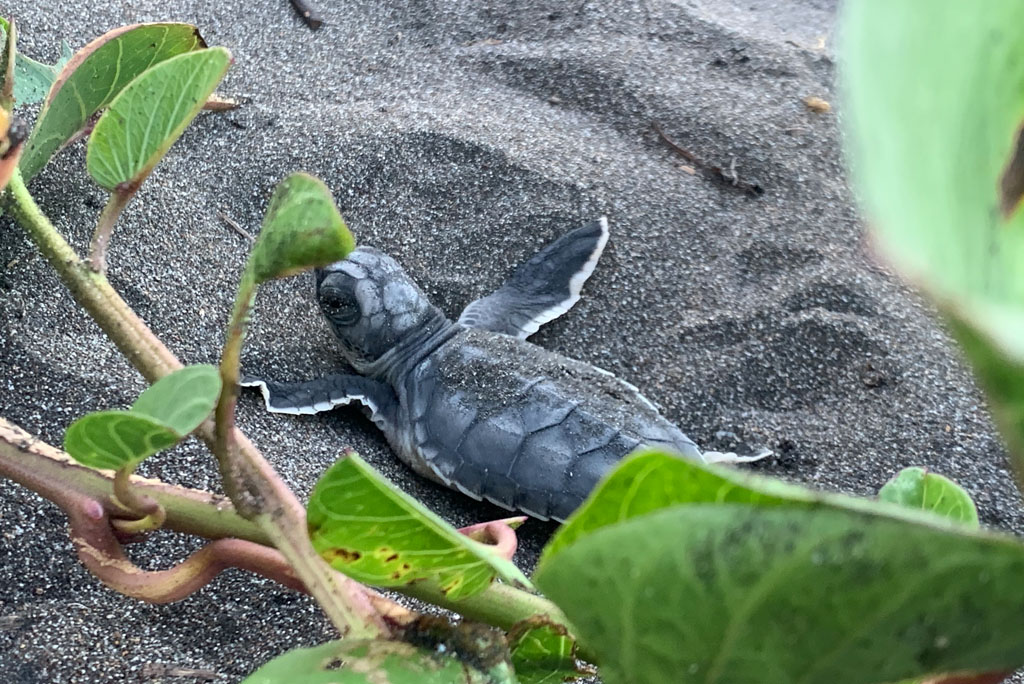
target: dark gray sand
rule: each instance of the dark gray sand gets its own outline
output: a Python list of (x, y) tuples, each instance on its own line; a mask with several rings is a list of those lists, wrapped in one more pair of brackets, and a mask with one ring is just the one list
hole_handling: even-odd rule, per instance
[[(237, 60), (221, 90), (253, 101), (234, 113), (201, 116), (151, 177), (125, 215), (114, 238), (110, 278), (126, 299), (185, 362), (214, 362), (248, 244), (217, 219), (220, 211), (255, 232), (270, 192), (287, 171), (306, 170), (326, 179), (358, 239), (394, 254), (449, 315), (499, 284), (512, 267), (552, 238), (604, 213), (611, 220), (612, 240), (578, 307), (537, 334), (534, 342), (603, 367), (636, 384), (700, 444), (721, 450), (739, 440), (777, 453), (759, 469), (825, 489), (870, 496), (899, 467), (924, 464), (963, 483), (977, 500), (985, 524), (1020, 532), (1024, 515), (980, 394), (932, 310), (871, 259), (843, 172), (836, 113), (812, 114), (801, 98), (834, 99), (833, 0), (642, 2), (319, 2), (328, 24), (312, 34), (283, 0), (236, 3), (162, 2), (102, 3), (14, 0), (3, 11), (18, 20), (25, 53), (52, 61), (63, 37), (75, 47), (119, 24), (166, 19), (196, 22), (210, 44), (228, 46)], [(175, 668), (207, 670), (229, 683), (289, 647), (328, 639), (330, 630), (309, 600), (239, 572), (228, 572), (200, 593), (173, 606), (146, 606), (103, 589), (74, 559), (59, 510), (18, 487), (0, 482), (0, 682), (189, 682)], [(86, 411), (128, 405), (144, 384), (73, 301), (16, 226), (0, 221), (0, 414), (57, 445), (71, 420)], [(354, 409), (300, 419), (266, 414), (256, 396), (245, 395), (240, 422), (288, 481), (304, 495), (343, 446), (354, 447), (401, 486), (457, 525), (492, 518), (502, 512), (425, 482), (394, 460), (381, 437)], [(335, 370), (339, 355), (312, 305), (309, 276), (273, 283), (262, 292), (245, 361), (247, 370), (285, 381)], [(84, 246), (105, 196), (84, 173), (84, 147), (67, 149), (31, 186), (42, 205), (75, 246)], [(145, 473), (190, 486), (215, 487), (215, 467), (194, 441), (145, 465)], [(684, 149), (765, 190), (760, 197), (692, 171), (651, 129), (655, 122)], [(133, 552), (148, 567), (164, 567), (194, 545), (166, 534)], [(553, 526), (533, 522), (523, 529), (520, 563), (529, 570)]]

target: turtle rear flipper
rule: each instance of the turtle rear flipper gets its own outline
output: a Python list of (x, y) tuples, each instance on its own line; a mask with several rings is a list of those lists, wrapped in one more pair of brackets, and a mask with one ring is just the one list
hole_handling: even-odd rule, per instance
[(602, 218), (565, 235), (543, 249), (517, 269), (501, 288), (489, 295), (471, 302), (460, 316), (459, 322), (469, 327), (484, 329), (524, 339), (536, 332), (540, 326), (567, 312), (579, 299), (582, 286), (592, 273), (608, 239), (607, 218)]
[(268, 412), (310, 415), (359, 401), (371, 412), (371, 420), (383, 429), (393, 424), (392, 417), (397, 400), (390, 386), (372, 379), (350, 374), (333, 374), (305, 382), (291, 383), (279, 383), (248, 376), (243, 377), (239, 384), (245, 387), (260, 387)]

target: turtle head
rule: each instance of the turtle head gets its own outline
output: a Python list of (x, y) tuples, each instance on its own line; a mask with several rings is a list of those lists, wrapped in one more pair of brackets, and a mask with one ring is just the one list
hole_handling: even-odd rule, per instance
[(342, 346), (345, 357), (358, 372), (368, 372), (377, 361), (389, 351), (411, 339), (441, 315), (395, 260), (374, 248), (358, 247), (344, 260), (316, 270), (316, 295), (319, 306)]

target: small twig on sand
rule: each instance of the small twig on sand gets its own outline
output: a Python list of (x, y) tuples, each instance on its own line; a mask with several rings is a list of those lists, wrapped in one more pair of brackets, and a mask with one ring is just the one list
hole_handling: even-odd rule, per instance
[(706, 162), (671, 139), (656, 122), (652, 122), (652, 127), (666, 144), (695, 167), (701, 170), (708, 176), (717, 181), (739, 189), (752, 196), (761, 196), (764, 192), (763, 186), (755, 182), (741, 180), (736, 170), (736, 159), (732, 160), (729, 170), (724, 170), (719, 166)]
[(230, 111), (236, 109), (249, 102), (251, 98), (236, 98), (223, 95), (215, 92), (209, 96), (203, 107), (205, 111), (219, 112)]
[(228, 216), (223, 212), (218, 211), (217, 214), (219, 219), (236, 233), (250, 242), (254, 242), (255, 240), (254, 236), (244, 229), (235, 221)]
[(199, 669), (159, 663), (148, 663), (142, 666), (142, 677), (146, 679), (169, 678), (191, 678), (203, 681), (213, 681), (220, 677), (219, 673), (205, 669)]
[(322, 26), (323, 20), (318, 10), (313, 7), (305, 0), (291, 0), (291, 3), (296, 12), (312, 30), (317, 30)]

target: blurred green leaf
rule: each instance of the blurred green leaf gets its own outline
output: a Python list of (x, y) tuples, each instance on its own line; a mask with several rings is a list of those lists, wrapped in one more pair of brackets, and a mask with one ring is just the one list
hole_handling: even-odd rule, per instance
[(326, 185), (315, 177), (302, 173), (294, 173), (286, 178), (276, 187), (267, 210), (260, 233), (250, 255), (249, 269), (257, 284), (344, 259), (355, 246), (355, 241), (345, 224)]
[(1011, 385), (1021, 386), (1024, 357), (1024, 285), (1020, 265), (1024, 259), (1024, 87), (1024, 45), (1018, 28), (1024, 24), (1024, 2), (965, 3), (954, 0), (923, 0), (909, 1), (866, 0), (845, 4), (842, 48), (848, 155), (864, 207), (882, 252), (910, 281), (923, 287), (953, 321), (956, 330), (992, 399), (993, 411), (1009, 442), (1019, 480), (1024, 480), (1024, 405)]
[(540, 588), (566, 612), (583, 642), (600, 655), (604, 681), (679, 684), (687, 682), (867, 684), (948, 671), (1004, 669), (1024, 665), (1024, 630), (1018, 618), (1024, 607), (1024, 550), (1017, 540), (926, 525), (838, 508), (809, 509), (728, 504), (698, 504), (672, 507), (599, 530), (563, 550), (538, 570), (535, 578)]
[(482, 591), (497, 577), (529, 587), (529, 581), (511, 562), (497, 556), (485, 545), (467, 538), (416, 501), (392, 485), (355, 454), (348, 454), (330, 467), (314, 488), (308, 507), (308, 526), (314, 549), (336, 569), (361, 582), (382, 587), (402, 586), (418, 580), (435, 580), (451, 599), (466, 598)]
[(114, 99), (126, 85), (142, 72), (174, 55), (206, 47), (193, 25), (174, 23), (125, 25), (94, 40), (75, 54), (57, 76), (44, 103), (20, 164), (22, 174), (27, 181), (42, 169), (56, 151), (86, 126), (94, 115)]
[(230, 51), (219, 47), (188, 52), (171, 57), (146, 70), (129, 83), (112, 101), (95, 126), (89, 140), (87, 155), (88, 172), (98, 184), (113, 192), (121, 186), (138, 187), (202, 108), (209, 96), (224, 77), (231, 62)]
[[(679, 456), (671, 452), (642, 447), (630, 455), (602, 480), (588, 498), (555, 534), (544, 548), (541, 562), (595, 530), (667, 507), (684, 503), (748, 503), (766, 506), (813, 500), (812, 496), (804, 489), (765, 478), (757, 479), (757, 489), (750, 488), (751, 482), (737, 480), (733, 471), (692, 468)], [(731, 479), (723, 473), (733, 472)]]
[(515, 684), (515, 680), (507, 668), (494, 668), (485, 674), (473, 667), (446, 654), (418, 649), (411, 645), (396, 641), (357, 641), (343, 640), (308, 648), (296, 649), (274, 659), (246, 678), (241, 684), (383, 684)]
[(12, 30), (12, 25), (6, 18), (0, 18), (0, 59), (0, 108), (9, 113), (14, 107), (14, 83), (11, 82), (15, 80), (14, 67), (17, 62), (16, 41), (17, 33), (16, 29)]
[(576, 645), (564, 627), (550, 623), (542, 618), (533, 618), (516, 624), (509, 632), (508, 638), (512, 661), (517, 678), (521, 684), (558, 684), (581, 677), (595, 674), (596, 670), (591, 668), (583, 669), (575, 657)]
[(929, 472), (920, 467), (910, 467), (902, 470), (879, 490), (879, 500), (932, 512), (955, 521), (978, 526), (978, 515), (974, 503), (966, 491), (954, 482), (943, 476)]
[(77, 461), (89, 467), (112, 469), (133, 468), (148, 456), (175, 445), (199, 426), (211, 412), (217, 400), (221, 384), (218, 369), (208, 365), (197, 365), (183, 368), (157, 381), (140, 396), (130, 411), (110, 410), (88, 414), (72, 423), (65, 435), (65, 450)]
[(764, 478), (692, 462), (650, 450), (630, 457), (606, 478), (545, 550), (534, 580), (565, 612), (581, 642), (600, 657), (605, 682), (719, 682), (768, 684), (790, 682), (870, 683), (891, 681), (951, 671), (991, 671), (1024, 665), (1024, 629), (1011, 617), (1024, 609), (1024, 591), (1018, 576), (1024, 568), (1024, 547), (1017, 540), (976, 530), (935, 515), (897, 505), (819, 493)]

